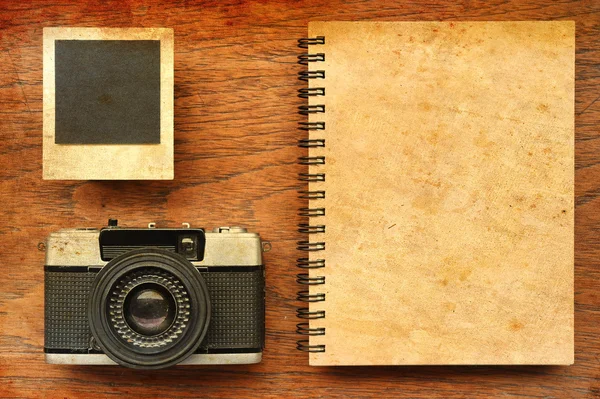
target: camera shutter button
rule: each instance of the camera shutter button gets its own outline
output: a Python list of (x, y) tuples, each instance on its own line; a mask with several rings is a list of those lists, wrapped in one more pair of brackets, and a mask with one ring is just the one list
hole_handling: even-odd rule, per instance
[(247, 229), (237, 226), (233, 226), (229, 227), (220, 227), (213, 229), (213, 232), (218, 233), (246, 233)]

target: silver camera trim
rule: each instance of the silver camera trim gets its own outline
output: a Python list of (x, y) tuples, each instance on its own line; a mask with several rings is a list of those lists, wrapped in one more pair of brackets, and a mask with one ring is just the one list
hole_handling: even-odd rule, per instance
[[(263, 264), (262, 254), (263, 250), (263, 244), (258, 233), (249, 233), (246, 229), (239, 227), (221, 227), (205, 232), (206, 242), (204, 257), (203, 261), (190, 261), (195, 267), (242, 266), (255, 266)], [(100, 229), (92, 228), (82, 229), (64, 229), (51, 233), (48, 237), (46, 243), (46, 266), (75, 266), (102, 267), (109, 262), (101, 260), (99, 240)], [(213, 365), (252, 364), (262, 362), (262, 352), (254, 353), (194, 354), (177, 365)], [(46, 353), (45, 358), (46, 363), (53, 364), (94, 365), (118, 365), (105, 354), (68, 354)]]
[[(262, 359), (262, 351), (255, 353), (225, 354), (194, 354), (176, 365), (220, 365), (253, 364), (260, 363)], [(105, 354), (45, 354), (45, 361), (49, 364), (78, 365), (118, 365)]]
[[(196, 267), (230, 266), (254, 266), (262, 264), (262, 244), (259, 234), (251, 233), (240, 227), (219, 227), (210, 232), (205, 232), (206, 242), (204, 257), (203, 261), (190, 261)], [(101, 260), (99, 241), (100, 229), (63, 229), (52, 233), (48, 236), (46, 244), (46, 266), (91, 266), (96, 267), (105, 265), (109, 262)]]

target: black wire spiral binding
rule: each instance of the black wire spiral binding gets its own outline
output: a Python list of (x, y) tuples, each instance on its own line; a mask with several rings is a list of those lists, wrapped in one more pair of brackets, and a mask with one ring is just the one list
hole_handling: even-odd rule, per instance
[(298, 141), (298, 146), (301, 147), (306, 148), (321, 147), (325, 147), (325, 140), (323, 139), (302, 139)]
[(299, 208), (299, 216), (312, 217), (325, 216), (325, 209), (323, 208)]
[[(305, 199), (324, 199), (325, 197), (325, 191), (321, 191), (317, 190), (318, 191), (298, 191), (298, 198)], [(308, 216), (306, 215), (300, 215), (303, 216)]]
[(325, 333), (325, 329), (321, 327), (317, 328), (311, 328), (309, 327), (309, 323), (298, 323), (297, 326), (297, 332), (298, 334), (307, 335), (324, 335)]
[(299, 224), (298, 227), (298, 231), (301, 233), (310, 234), (321, 233), (325, 233), (325, 225), (318, 225), (312, 226), (308, 224)]
[(297, 260), (297, 267), (304, 269), (314, 269), (321, 268), (325, 267), (325, 259), (309, 260), (309, 258), (300, 258), (298, 259)]
[(325, 318), (325, 310), (310, 311), (309, 308), (298, 308), (297, 311), (297, 317), (303, 319), (318, 319)]
[(311, 62), (321, 62), (325, 61), (325, 54), (323, 53), (317, 53), (315, 54), (303, 54), (299, 56), (298, 57), (299, 61), (298, 62), (303, 65), (306, 65)]
[(313, 252), (325, 250), (325, 244), (326, 243), (322, 242), (297, 241), (297, 249), (302, 251)]
[(318, 87), (314, 88), (302, 88), (298, 90), (298, 95), (300, 98), (304, 98), (321, 96), (325, 96), (325, 88), (323, 87)]
[(301, 80), (307, 81), (310, 79), (324, 79), (325, 77), (325, 71), (323, 70), (318, 70), (316, 71), (302, 71), (298, 73), (300, 81)]
[(318, 165), (325, 164), (325, 157), (321, 156), (316, 156), (318, 157), (302, 157), (298, 158), (298, 163), (302, 165)]
[[(296, 274), (296, 282), (303, 286), (315, 286), (325, 284), (325, 276), (311, 276), (306, 272)], [(325, 335), (325, 327), (310, 327), (308, 322), (297, 323), (296, 333), (305, 336), (312, 336)], [(300, 257), (296, 263), (297, 267), (304, 270), (325, 268), (325, 260)], [(302, 290), (297, 293), (297, 300), (306, 303), (325, 302), (325, 293), (311, 293), (307, 290)], [(310, 311), (308, 307), (297, 308), (297, 318), (310, 320), (325, 318), (325, 310)], [(325, 242), (299, 241), (296, 249), (306, 252), (317, 252), (325, 250)], [(299, 98), (319, 97), (325, 95), (325, 87), (299, 88), (298, 93)], [(304, 234), (316, 234), (325, 232), (325, 225), (321, 224), (312, 225), (308, 223), (300, 223), (298, 227), (298, 232)], [(311, 345), (308, 339), (297, 340), (297, 349), (307, 352), (325, 352), (325, 345)], [(305, 115), (325, 113), (325, 104), (303, 105), (298, 108), (299, 114)], [(298, 57), (299, 64), (306, 65), (313, 62), (325, 62), (325, 53), (316, 53), (314, 54), (303, 54)], [(299, 216), (310, 218), (325, 216), (325, 208), (318, 207), (316, 208), (301, 208), (297, 211)], [(314, 79), (325, 79), (325, 70), (305, 71), (298, 72), (298, 80), (307, 81)], [(298, 129), (305, 131), (326, 130), (325, 121), (313, 122), (307, 121), (298, 123)], [(313, 38), (303, 38), (298, 41), (298, 47), (307, 49), (311, 46), (325, 44), (325, 38), (321, 35)], [(298, 141), (298, 147), (307, 148), (325, 147), (325, 139), (316, 139), (304, 138)], [(324, 165), (326, 161), (325, 156), (307, 156), (298, 158), (298, 163), (302, 165)], [(325, 173), (299, 173), (298, 179), (303, 182), (325, 182)], [(312, 200), (325, 199), (325, 191), (319, 190), (307, 191), (298, 191), (299, 198)]]
[(307, 302), (320, 302), (325, 300), (325, 293), (310, 294), (309, 291), (299, 291), (297, 295), (297, 299), (298, 301)]
[(299, 273), (301, 274), (297, 274), (297, 278), (296, 281), (298, 284), (307, 285), (321, 285), (325, 283), (325, 276), (310, 277), (308, 273)]
[(312, 130), (325, 130), (325, 122), (299, 122), (299, 126), (298, 129), (307, 131)]
[(299, 107), (299, 112), (301, 115), (305, 115), (317, 113), (324, 113), (325, 111), (325, 105), (320, 104), (322, 105), (303, 105)]
[(320, 182), (325, 181), (325, 174), (321, 173), (313, 174), (308, 174), (302, 173), (300, 174), (299, 175), (299, 180), (303, 181), (312, 182)]
[(314, 45), (325, 44), (325, 40), (324, 36), (318, 36), (314, 38), (303, 38), (298, 40), (298, 47), (302, 48), (307, 49), (309, 45)]

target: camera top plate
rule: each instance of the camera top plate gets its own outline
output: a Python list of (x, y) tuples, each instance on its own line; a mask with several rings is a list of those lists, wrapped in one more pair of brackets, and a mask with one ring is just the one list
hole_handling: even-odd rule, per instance
[(108, 227), (100, 230), (99, 237), (100, 253), (102, 261), (108, 261), (128, 251), (140, 248), (151, 247), (160, 248), (175, 252), (180, 254), (190, 261), (202, 261), (204, 257), (204, 252), (206, 244), (206, 237), (203, 229), (181, 228), (120, 228)]

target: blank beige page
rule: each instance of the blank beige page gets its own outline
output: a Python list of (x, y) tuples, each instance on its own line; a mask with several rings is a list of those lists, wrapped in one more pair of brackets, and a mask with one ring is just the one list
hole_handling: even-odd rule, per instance
[(325, 352), (310, 354), (311, 365), (506, 364), (573, 364), (574, 180), (574, 69), (575, 27), (573, 22), (316, 22), (309, 24), (309, 37), (325, 36), (325, 45), (310, 45), (309, 53), (324, 53), (325, 61), (309, 63), (310, 70), (325, 70), (325, 79), (311, 79), (310, 87), (325, 87), (325, 96), (310, 97), (310, 105), (325, 104), (325, 113), (310, 114), (310, 122), (325, 121), (325, 131), (311, 131), (311, 138), (325, 138), (325, 148), (311, 148), (310, 156), (325, 156), (325, 165), (310, 166), (310, 173), (325, 173), (325, 182), (310, 183), (310, 190), (326, 190), (325, 199), (310, 200), (310, 208), (325, 208), (325, 216), (311, 219), (312, 224), (326, 225), (325, 233), (310, 235), (311, 241), (325, 241), (325, 251), (311, 253), (311, 259), (326, 259), (325, 268), (309, 270), (312, 277), (325, 276), (325, 285), (310, 286), (311, 294), (325, 293), (325, 302), (310, 303), (310, 311), (325, 310), (325, 318), (310, 320), (310, 328), (325, 327), (325, 336), (310, 336), (310, 345), (325, 345)]

